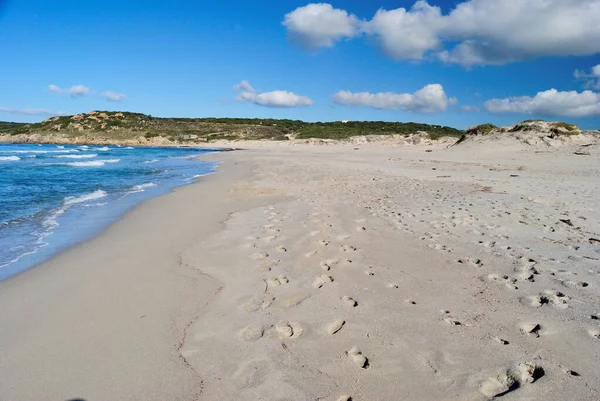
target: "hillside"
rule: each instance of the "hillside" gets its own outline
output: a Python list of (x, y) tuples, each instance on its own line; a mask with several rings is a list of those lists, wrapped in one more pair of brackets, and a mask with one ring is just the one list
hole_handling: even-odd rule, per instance
[(25, 126), (27, 126), (28, 125), (24, 123), (6, 122), (0, 121), (0, 134), (8, 133), (12, 134), (13, 133), (19, 133), (19, 128), (21, 128)]
[(465, 132), (449, 127), (415, 123), (383, 122), (321, 122), (311, 123), (295, 120), (220, 118), (159, 118), (144, 114), (124, 112), (93, 111), (85, 114), (53, 117), (39, 123), (30, 124), (10, 123), (0, 123), (0, 142), (40, 142), (63, 143), (107, 143), (143, 145), (148, 144), (170, 144), (208, 142), (219, 140), (271, 140), (308, 139), (312, 138), (341, 140), (356, 136), (377, 135), (382, 136), (400, 135), (404, 136), (425, 132), (432, 139), (438, 139), (442, 137), (459, 137)]

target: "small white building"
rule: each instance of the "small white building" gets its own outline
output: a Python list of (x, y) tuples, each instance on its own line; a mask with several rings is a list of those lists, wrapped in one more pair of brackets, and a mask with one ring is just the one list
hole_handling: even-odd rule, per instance
[(349, 120), (343, 120), (341, 121), (344, 125), (345, 124), (349, 122), (351, 121)]

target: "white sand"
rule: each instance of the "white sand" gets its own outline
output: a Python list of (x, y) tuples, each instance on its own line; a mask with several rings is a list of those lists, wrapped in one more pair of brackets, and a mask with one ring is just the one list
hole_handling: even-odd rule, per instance
[(426, 147), (391, 147), (375, 144), (322, 146), (270, 144), (243, 144), (248, 150), (212, 156), (223, 161), (223, 172), (142, 205), (97, 238), (0, 285), (1, 400), (62, 400), (79, 397), (89, 400), (346, 400), (484, 400), (503, 393), (506, 400), (596, 400), (600, 398), (600, 319), (600, 243), (589, 239), (600, 239), (600, 160), (597, 154), (576, 157), (569, 148), (542, 153), (536, 148), (515, 147), (507, 151), (476, 143), (446, 149)]

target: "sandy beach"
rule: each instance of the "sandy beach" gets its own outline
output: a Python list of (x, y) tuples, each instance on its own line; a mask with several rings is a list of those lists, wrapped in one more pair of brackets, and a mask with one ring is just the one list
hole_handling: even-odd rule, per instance
[(589, 147), (590, 155), (575, 155), (572, 148), (544, 148), (537, 146), (491, 146), (485, 143), (467, 143), (448, 148), (443, 145), (394, 146), (388, 143), (342, 144), (326, 146), (244, 142), (244, 150), (208, 156), (221, 162), (218, 173), (164, 196), (146, 201), (96, 238), (0, 284), (1, 400), (374, 400), (484, 400), (499, 397), (508, 400), (600, 400), (600, 238), (600, 160), (596, 148)]

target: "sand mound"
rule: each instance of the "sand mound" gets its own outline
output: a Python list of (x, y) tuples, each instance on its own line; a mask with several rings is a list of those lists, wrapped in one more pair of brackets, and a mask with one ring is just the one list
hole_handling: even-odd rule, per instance
[(406, 146), (414, 145), (435, 146), (448, 146), (456, 141), (456, 137), (442, 137), (438, 139), (432, 139), (428, 133), (423, 131), (419, 131), (409, 135), (368, 135), (354, 136), (347, 139), (340, 140), (311, 138), (312, 139), (296, 139), (291, 141), (292, 144), (328, 145), (344, 144), (359, 145), (383, 143), (387, 145)]
[(508, 146), (519, 146), (527, 148), (533, 147), (542, 149), (571, 147), (576, 148), (589, 146), (593, 147), (600, 143), (600, 133), (597, 131), (583, 131), (575, 125), (561, 122), (550, 122), (539, 120), (532, 120), (523, 122), (511, 127), (503, 127), (499, 128), (488, 124), (470, 128), (454, 145), (464, 146), (470, 144), (480, 144)]

